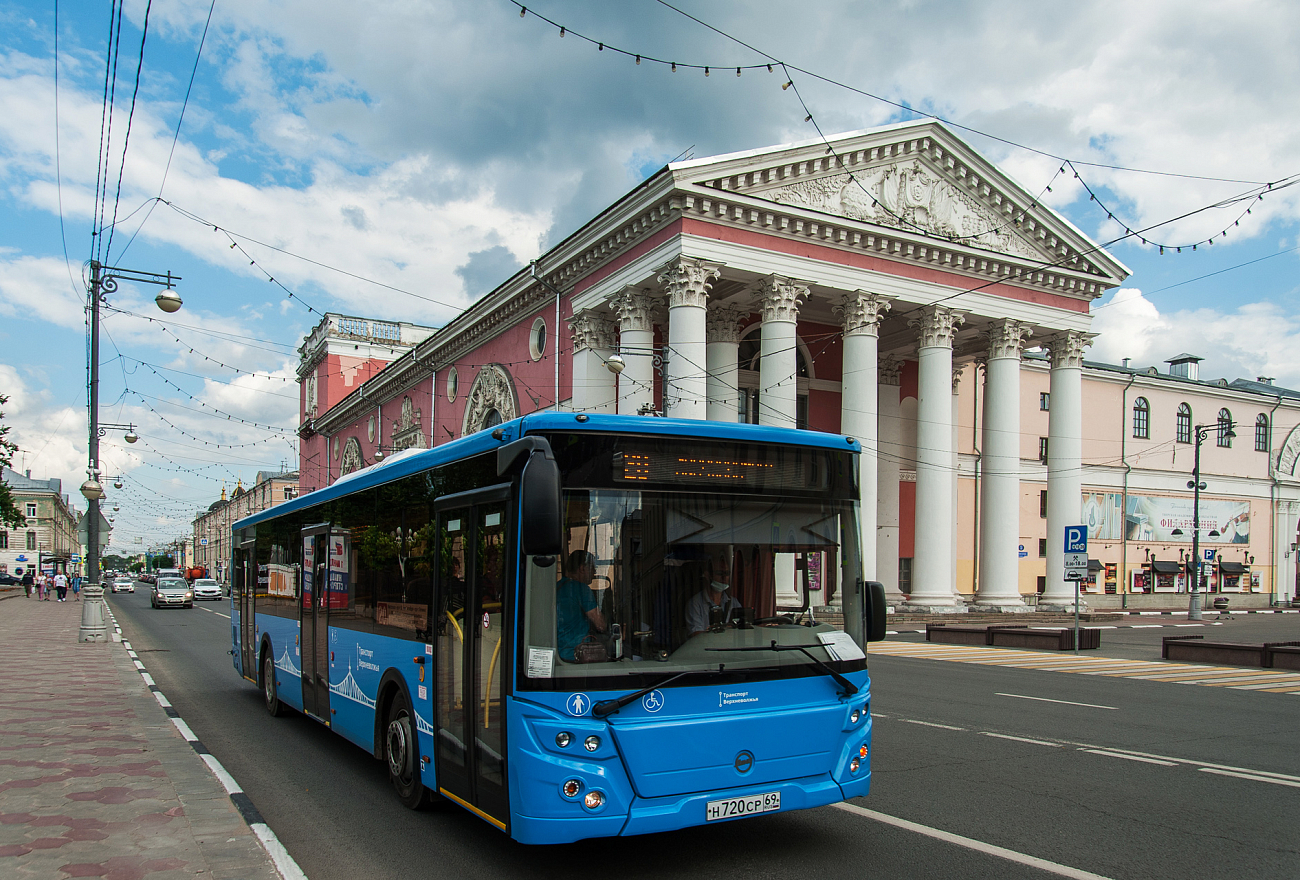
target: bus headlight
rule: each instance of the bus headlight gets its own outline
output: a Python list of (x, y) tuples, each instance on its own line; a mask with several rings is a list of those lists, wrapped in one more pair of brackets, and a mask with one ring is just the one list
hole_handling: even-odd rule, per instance
[(855, 709), (851, 712), (850, 719), (851, 723), (856, 724), (859, 720), (861, 716), (861, 713), (859, 709)]
[(584, 742), (584, 746), (587, 751), (592, 752), (596, 751), (600, 746), (601, 741), (599, 737), (595, 735), (591, 735), (586, 738)]
[(574, 798), (582, 791), (582, 784), (580, 780), (576, 779), (570, 779), (562, 784), (562, 791), (565, 797), (570, 798)]
[(567, 748), (571, 742), (572, 738), (571, 733), (562, 731), (556, 734), (555, 741), (557, 746), (561, 748)]
[(849, 768), (851, 773), (857, 773), (860, 767), (861, 759), (857, 757), (854, 757), (849, 764)]
[(603, 805), (605, 798), (602, 792), (596, 790), (592, 790), (585, 795), (584, 804), (586, 808), (593, 810), (597, 809)]

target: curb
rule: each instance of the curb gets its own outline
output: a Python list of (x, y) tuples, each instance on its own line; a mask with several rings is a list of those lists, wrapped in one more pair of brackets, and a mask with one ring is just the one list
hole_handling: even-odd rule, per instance
[(123, 646), (147, 687), (173, 725), (224, 788), (235, 808), (266, 851), (274, 867), (285, 880), (308, 880), (307, 876), (267, 824), (249, 797), (215, 756), (211, 754), (181, 717), (149, 674), (128, 640), (123, 637), (121, 628), (107, 602), (104, 607), (113, 628), (113, 640)]

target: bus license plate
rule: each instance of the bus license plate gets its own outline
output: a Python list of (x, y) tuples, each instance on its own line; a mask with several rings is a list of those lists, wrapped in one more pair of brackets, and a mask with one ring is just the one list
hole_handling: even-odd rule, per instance
[(781, 792), (775, 791), (755, 795), (707, 802), (706, 807), (706, 822), (755, 814), (765, 812), (779, 810), (781, 805)]

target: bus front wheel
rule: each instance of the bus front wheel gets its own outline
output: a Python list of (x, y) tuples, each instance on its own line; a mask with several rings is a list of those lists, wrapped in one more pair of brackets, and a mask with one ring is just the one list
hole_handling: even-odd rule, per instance
[(279, 701), (275, 678), (276, 668), (270, 651), (266, 651), (263, 655), (262, 664), (262, 686), (265, 705), (268, 712), (273, 717), (281, 715), (283, 710), (283, 704)]
[(425, 798), (426, 790), (420, 779), (417, 755), (418, 750), (413, 721), (408, 700), (404, 693), (400, 692), (394, 696), (389, 708), (385, 739), (385, 750), (390, 781), (401, 802), (410, 809), (419, 809)]

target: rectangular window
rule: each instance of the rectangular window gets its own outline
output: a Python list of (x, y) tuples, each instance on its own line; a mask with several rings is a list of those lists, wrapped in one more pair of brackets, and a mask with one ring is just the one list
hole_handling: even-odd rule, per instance
[(904, 558), (900, 556), (899, 563), (899, 584), (900, 592), (909, 596), (912, 588), (912, 570), (913, 558), (909, 557)]
[(1048, 516), (1047, 511), (1048, 507), (1047, 498), (1047, 490), (1040, 490), (1040, 517), (1045, 518)]
[(37, 503), (26, 503), (26, 516), (29, 518), (37, 518)]
[(5, 550), (9, 549), (9, 536), (7, 531), (0, 532), (0, 550)]
[(1050, 392), (1040, 392), (1040, 411), (1049, 411), (1050, 405)]
[(35, 531), (28, 531), (26, 534), (26, 551), (33, 551), (37, 550), (37, 536)]
[(1039, 437), (1039, 459), (1041, 463), (1046, 464), (1048, 463), (1049, 450), (1048, 437)]
[(1040, 538), (1038, 542), (1038, 552), (1039, 558), (1046, 558), (1047, 554), (1047, 538)]
[(1037, 576), (1037, 593), (1041, 595), (1045, 593), (1046, 583), (1046, 576)]
[(1267, 417), (1261, 414), (1257, 419), (1255, 429), (1255, 451), (1262, 452), (1268, 452), (1270, 444), (1269, 439), (1269, 429)]

